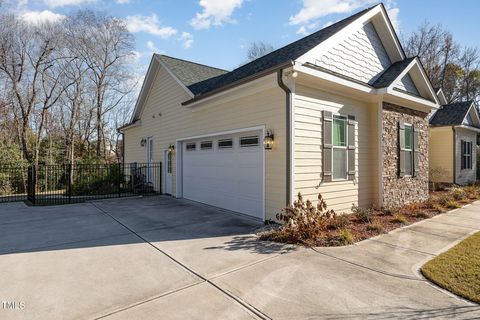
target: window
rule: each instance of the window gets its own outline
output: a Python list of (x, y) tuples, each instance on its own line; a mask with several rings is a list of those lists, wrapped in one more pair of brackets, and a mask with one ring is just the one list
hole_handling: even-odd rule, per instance
[(189, 151), (195, 151), (196, 149), (196, 143), (187, 143), (186, 146), (186, 150)]
[(412, 175), (413, 173), (413, 158), (414, 154), (413, 149), (413, 126), (411, 125), (405, 124), (404, 136), (405, 142), (405, 175)]
[(213, 144), (212, 141), (202, 141), (200, 145), (201, 150), (209, 150), (213, 148)]
[(333, 116), (332, 134), (333, 142), (332, 146), (333, 148), (332, 166), (333, 170), (332, 171), (333, 179), (346, 179), (347, 169), (347, 121), (346, 117), (342, 116)]
[(221, 148), (232, 148), (233, 146), (233, 140), (231, 139), (222, 139), (218, 141), (218, 147)]
[(462, 170), (467, 169), (472, 169), (472, 145), (473, 145), (471, 141), (467, 141), (461, 140), (461, 152), (462, 156), (461, 161), (461, 168)]
[(243, 147), (249, 147), (258, 146), (259, 144), (259, 137), (257, 136), (249, 136), (245, 137), (241, 137), (240, 140), (240, 146)]

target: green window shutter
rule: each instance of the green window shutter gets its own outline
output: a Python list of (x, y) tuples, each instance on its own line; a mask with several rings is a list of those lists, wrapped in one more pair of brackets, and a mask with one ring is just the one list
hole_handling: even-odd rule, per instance
[(322, 130), (323, 134), (323, 180), (325, 182), (332, 182), (332, 125), (333, 119), (332, 112), (323, 111), (323, 126)]
[(348, 180), (354, 180), (355, 178), (356, 151), (355, 138), (356, 138), (355, 131), (356, 122), (355, 120), (355, 116), (349, 114), (348, 119), (348, 128), (347, 132), (348, 142), (348, 173), (347, 171), (348, 176)]
[(417, 126), (413, 126), (413, 172), (413, 176), (417, 176), (419, 172), (419, 127)]
[(399, 125), (399, 177), (403, 177), (405, 174), (405, 126), (403, 121), (400, 121), (398, 125)]

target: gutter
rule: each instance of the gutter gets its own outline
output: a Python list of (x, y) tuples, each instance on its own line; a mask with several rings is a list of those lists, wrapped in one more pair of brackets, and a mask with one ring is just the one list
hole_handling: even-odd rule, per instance
[(285, 91), (286, 95), (286, 204), (288, 205), (292, 204), (291, 182), (291, 167), (292, 155), (291, 134), (292, 120), (291, 113), (292, 109), (291, 98), (292, 91), (283, 83), (283, 69), (277, 70), (277, 81), (280, 88)]
[(206, 98), (228, 90), (246, 83), (272, 73), (276, 71), (292, 65), (292, 61), (290, 60), (286, 62), (267, 69), (262, 71), (258, 73), (253, 74), (245, 78), (238, 80), (226, 85), (203, 94), (198, 95), (191, 99), (181, 103), (184, 106), (190, 105)]
[(456, 163), (457, 159), (456, 155), (456, 130), (455, 126), (452, 126), (453, 136), (453, 183), (456, 184), (456, 176), (457, 178), (456, 169)]

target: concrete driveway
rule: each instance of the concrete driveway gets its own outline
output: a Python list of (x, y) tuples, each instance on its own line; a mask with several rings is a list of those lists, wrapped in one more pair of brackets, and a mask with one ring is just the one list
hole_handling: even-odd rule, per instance
[(307, 249), (256, 241), (253, 233), (261, 226), (258, 221), (210, 207), (165, 197), (134, 199), (119, 199), (83, 204), (53, 207), (27, 207), (21, 203), (0, 205), (0, 319), (318, 319), (372, 318), (376, 319), (461, 318), (469, 319), (480, 316), (480, 306), (467, 302), (433, 286), (416, 272), (423, 263), (480, 228), (480, 203), (348, 247)]

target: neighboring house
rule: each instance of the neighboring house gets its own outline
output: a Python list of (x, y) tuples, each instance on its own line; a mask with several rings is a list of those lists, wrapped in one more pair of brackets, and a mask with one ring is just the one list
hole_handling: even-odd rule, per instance
[(430, 169), (438, 182), (451, 183), (463, 185), (475, 182), (477, 175), (477, 168), (476, 164), (477, 158), (477, 137), (480, 132), (480, 120), (478, 111), (473, 102), (474, 101), (467, 101), (443, 105), (434, 113), (430, 120), (430, 144), (429, 148), (430, 158)]
[(130, 123), (119, 129), (125, 134), (125, 162), (163, 162), (163, 192), (178, 197), (185, 198), (243, 213), (262, 219), (271, 219), (300, 192), (308, 199), (316, 200), (318, 193), (322, 194), (330, 208), (343, 212), (349, 211), (353, 203), (360, 206), (392, 206), (426, 198), (428, 194), (428, 114), (438, 107), (438, 99), (418, 59), (407, 57), (382, 4), (360, 12), (231, 71), (227, 71), (161, 55), (154, 54)]

